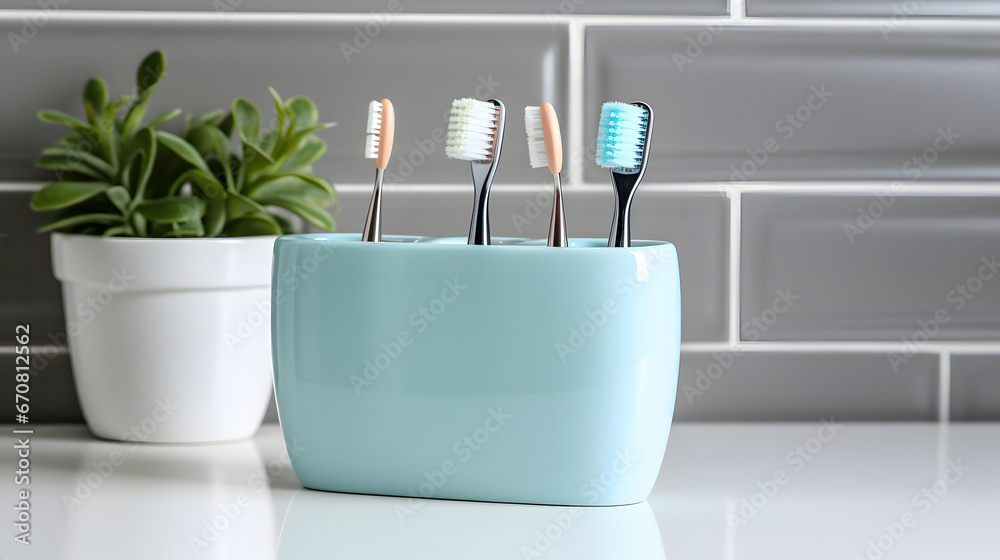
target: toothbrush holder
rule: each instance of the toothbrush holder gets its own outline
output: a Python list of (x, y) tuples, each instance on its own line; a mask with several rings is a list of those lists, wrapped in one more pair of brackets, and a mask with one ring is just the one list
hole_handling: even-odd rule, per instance
[(468, 246), (463, 239), (384, 236), (382, 243), (363, 243), (359, 234), (304, 234), (279, 237), (275, 242), (272, 293), (272, 335), (275, 390), (280, 424), (295, 473), (305, 487), (319, 490), (410, 497), (557, 505), (622, 505), (645, 501), (657, 477), (669, 435), (676, 395), (680, 340), (680, 293), (677, 255), (673, 244), (655, 241), (635, 241), (629, 248), (608, 248), (606, 239), (571, 239), (569, 248), (545, 248), (545, 240), (493, 239), (493, 246)]

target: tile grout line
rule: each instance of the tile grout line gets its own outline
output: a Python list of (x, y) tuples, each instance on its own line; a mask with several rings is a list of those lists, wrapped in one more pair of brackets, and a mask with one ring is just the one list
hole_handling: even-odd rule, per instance
[[(767, 341), (739, 342), (732, 344), (728, 341), (690, 341), (681, 343), (681, 351), (703, 353), (738, 350), (742, 352), (801, 353), (880, 353), (912, 351), (908, 343), (881, 340), (865, 341)], [(917, 353), (923, 355), (938, 355), (942, 352), (969, 354), (1000, 354), (1000, 343), (987, 342), (954, 341), (923, 344)]]
[(739, 191), (730, 191), (729, 196), (729, 210), (730, 214), (729, 225), (729, 239), (728, 282), (728, 341), (731, 347), (735, 348), (740, 342), (740, 281), (741, 251), (741, 228), (742, 196)]
[(939, 355), (939, 379), (938, 412), (938, 421), (942, 424), (946, 424), (950, 422), (950, 401), (951, 379), (951, 351), (946, 349), (941, 351)]
[[(205, 24), (280, 23), (323, 25), (331, 23), (367, 23), (374, 17), (370, 13), (316, 12), (253, 12), (185, 11), (70, 10), (20, 9), (0, 10), (0, 22), (18, 23), (41, 12), (47, 13), (48, 21), (102, 23), (152, 23), (162, 25), (189, 23)], [(791, 16), (787, 17), (746, 17), (744, 0), (732, 0), (727, 24), (745, 27), (842, 27), (866, 29), (884, 25), (885, 17), (870, 16), (848, 17)], [(394, 21), (412, 24), (489, 24), (506, 25), (527, 24), (550, 25), (553, 19), (550, 14), (479, 13), (475, 14), (449, 13), (393, 13)], [(584, 25), (650, 27), (659, 26), (700, 27), (719, 20), (718, 15), (637, 15), (577, 14), (569, 17), (576, 18)], [(937, 16), (908, 19), (907, 26), (914, 29), (941, 28), (968, 30), (1000, 29), (1000, 19), (988, 17), (958, 16), (953, 17)]]
[[(68, 347), (64, 345), (42, 345), (28, 344), (31, 353), (45, 354), (48, 357), (68, 354)], [(20, 346), (15, 345), (2, 345), (0, 348), (0, 355), (17, 355), (15, 349)]]
[(729, 19), (732, 21), (739, 21), (747, 19), (746, 10), (746, 0), (729, 0)]
[[(900, 342), (882, 341), (767, 341), (739, 342), (732, 344), (728, 341), (717, 341), (711, 342), (692, 341), (680, 343), (682, 352), (702, 353), (737, 350), (744, 352), (798, 353), (802, 352), (847, 354), (854, 353), (874, 353), (901, 352), (909, 349), (909, 345)], [(917, 354), (935, 354), (943, 361), (947, 355), (948, 361), (939, 362), (940, 371), (944, 371), (948, 377), (948, 388), (950, 392), (950, 358), (953, 353), (970, 354), (1000, 354), (1000, 343), (992, 342), (977, 342), (956, 341), (940, 343), (926, 344)], [(33, 352), (55, 353), (59, 355), (68, 353), (68, 347), (64, 345), (29, 345)], [(14, 355), (16, 346), (11, 345), (0, 345), (0, 355)]]
[[(789, 181), (785, 183), (771, 183), (735, 186), (716, 182), (692, 183), (677, 183), (655, 182), (643, 183), (641, 190), (648, 193), (685, 194), (716, 194), (737, 192), (741, 194), (783, 194), (791, 196), (874, 196), (890, 183), (865, 181), (839, 183), (804, 181)], [(941, 181), (930, 181), (925, 184), (909, 186), (905, 192), (897, 193), (897, 197), (941, 196), (958, 197), (969, 196), (1000, 197), (1000, 183), (990, 182), (949, 183)], [(468, 186), (464, 184), (429, 183), (423, 184), (386, 185), (387, 192), (467, 192)], [(47, 183), (43, 181), (0, 181), (0, 192), (35, 192)], [(544, 185), (531, 183), (495, 184), (497, 191), (515, 192), (544, 190)], [(580, 181), (578, 177), (573, 183), (573, 190), (579, 192), (606, 192), (607, 184)], [(353, 195), (355, 191), (370, 194), (372, 186), (365, 183), (347, 183), (335, 183), (336, 190)], [(581, 137), (577, 141), (582, 142), (582, 124), (574, 129), (575, 123), (570, 123), (570, 133)], [(571, 166), (579, 164), (582, 169), (583, 160), (579, 162), (569, 162)], [(570, 102), (570, 114), (574, 110)]]

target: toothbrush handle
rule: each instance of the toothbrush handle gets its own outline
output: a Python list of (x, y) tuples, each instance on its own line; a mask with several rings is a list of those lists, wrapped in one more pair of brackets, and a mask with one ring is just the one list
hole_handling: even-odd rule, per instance
[(653, 110), (647, 103), (640, 101), (630, 103), (643, 108), (647, 111), (646, 132), (646, 138), (644, 143), (641, 161), (638, 170), (632, 170), (628, 173), (621, 173), (619, 168), (612, 169), (610, 173), (615, 195), (615, 219), (610, 233), (608, 247), (631, 247), (630, 219), (632, 199), (639, 183), (643, 178), (649, 158), (649, 152), (653, 127)]
[(561, 178), (559, 173), (553, 173), (553, 180), (554, 184), (552, 213), (550, 219), (550, 225), (547, 243), (548, 247), (564, 247), (568, 246), (568, 239), (565, 221), (565, 217), (561, 185)]
[(491, 245), (488, 205), (490, 188), (500, 159), (505, 127), (505, 106), (496, 98), (487, 100), (497, 106), (498, 112), (498, 122), (494, 140), (493, 154), (491, 160), (471, 161), (471, 168), (475, 192), (474, 206), (468, 241), (469, 245)]
[(377, 242), (381, 241), (381, 199), (384, 169), (377, 169), (372, 197), (370, 202), (369, 211), (363, 230), (362, 240), (366, 242)]
[(615, 197), (615, 217), (609, 237), (608, 247), (631, 247), (630, 217), (632, 199), (635, 192), (635, 185), (642, 176), (638, 174), (623, 174), (612, 171), (611, 174)]
[(474, 205), (468, 240), (468, 245), (490, 245), (490, 233), (488, 203), (494, 167), (488, 163), (471, 162), (474, 186)]

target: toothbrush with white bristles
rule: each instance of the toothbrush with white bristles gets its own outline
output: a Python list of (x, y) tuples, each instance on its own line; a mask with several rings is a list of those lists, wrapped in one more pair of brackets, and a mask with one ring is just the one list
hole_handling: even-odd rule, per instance
[(392, 149), (394, 132), (394, 112), (392, 103), (387, 98), (380, 101), (371, 101), (369, 107), (365, 153), (365, 159), (376, 159), (376, 174), (374, 187), (369, 209), (362, 236), (362, 240), (368, 242), (381, 242), (381, 197), (384, 172), (387, 166)]
[(470, 161), (474, 185), (474, 207), (468, 240), (468, 245), (490, 245), (488, 205), (489, 192), (500, 156), (504, 132), (505, 114), (505, 107), (499, 100), (493, 99), (482, 101), (467, 98), (454, 100), (451, 109), (445, 148), (446, 157)]
[(608, 247), (629, 247), (631, 243), (630, 222), (631, 203), (637, 187), (643, 176), (647, 165), (653, 120), (653, 113), (649, 105), (643, 102), (624, 103), (618, 102), (603, 103), (599, 127), (597, 145), (596, 163), (602, 167), (609, 168), (614, 189), (615, 199), (615, 218), (609, 238)]
[(553, 203), (547, 242), (548, 247), (564, 247), (568, 245), (561, 186), (562, 148), (561, 134), (557, 115), (553, 106), (546, 102), (539, 106), (529, 106), (525, 108), (525, 123), (529, 152), (529, 163), (532, 168), (548, 167), (553, 176)]

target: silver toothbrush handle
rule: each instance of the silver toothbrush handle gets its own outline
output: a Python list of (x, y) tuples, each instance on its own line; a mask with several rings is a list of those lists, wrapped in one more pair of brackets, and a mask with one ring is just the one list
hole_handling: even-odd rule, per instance
[(550, 247), (568, 247), (568, 239), (565, 221), (565, 216), (561, 185), (561, 178), (559, 173), (553, 173), (553, 202), (547, 244)]
[(468, 245), (491, 245), (488, 205), (489, 192), (501, 154), (505, 121), (505, 108), (502, 102), (496, 99), (487, 100), (499, 108), (499, 116), (493, 156), (491, 160), (479, 161), (472, 161), (471, 165), (474, 187), (474, 206), (468, 239)]
[(368, 215), (366, 219), (362, 236), (362, 241), (369, 242), (381, 242), (381, 199), (384, 171), (383, 169), (377, 169), (372, 197), (370, 202)]

